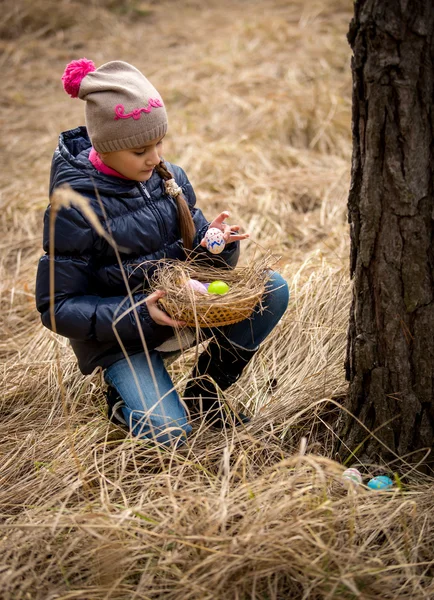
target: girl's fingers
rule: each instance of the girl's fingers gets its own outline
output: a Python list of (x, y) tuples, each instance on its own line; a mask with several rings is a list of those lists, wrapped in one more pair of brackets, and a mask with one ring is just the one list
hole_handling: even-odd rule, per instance
[(240, 241), (249, 238), (249, 234), (247, 232), (246, 234), (234, 235), (230, 235), (229, 240), (227, 241), (231, 242)]
[[(248, 233), (242, 234), (237, 234), (232, 232), (237, 231), (238, 231), (240, 227), (236, 227), (236, 230), (232, 227), (230, 232), (224, 234), (225, 242), (228, 243), (239, 241), (249, 238), (249, 234)], [(205, 247), (206, 247), (206, 241), (204, 237), (200, 242), (200, 246)]]
[(179, 328), (185, 326), (185, 322), (172, 319), (167, 313), (162, 310), (155, 304), (151, 303), (148, 307), (149, 314), (153, 321), (159, 325), (170, 326), (175, 328)]
[(231, 226), (224, 224), (222, 227), (223, 236), (226, 242), (228, 241), (231, 234)]
[(156, 304), (160, 298), (164, 297), (167, 294), (162, 290), (156, 290), (156, 291), (147, 296), (146, 301), (147, 304)]
[(185, 326), (185, 322), (179, 321), (177, 321), (171, 318), (165, 313), (161, 311), (162, 315), (159, 324), (164, 325), (170, 326), (175, 328), (179, 328)]
[[(209, 228), (216, 227), (222, 231), (225, 243), (229, 243), (243, 240), (249, 237), (249, 233), (242, 234), (238, 234), (240, 227), (239, 225), (229, 225), (223, 221), (230, 216), (228, 211), (222, 211), (210, 224)], [(205, 237), (200, 241), (200, 246), (205, 247), (207, 246), (206, 239)]]
[(166, 292), (162, 290), (157, 290), (146, 297), (146, 302), (149, 314), (154, 322), (160, 325), (164, 325), (174, 327), (176, 328), (185, 326), (185, 323), (181, 321), (177, 321), (173, 319), (163, 310), (158, 307), (158, 301), (166, 295)]
[(224, 211), (218, 215), (213, 221), (210, 226), (213, 227), (217, 227), (221, 228), (221, 226), (225, 219), (229, 217), (229, 213), (228, 211)]

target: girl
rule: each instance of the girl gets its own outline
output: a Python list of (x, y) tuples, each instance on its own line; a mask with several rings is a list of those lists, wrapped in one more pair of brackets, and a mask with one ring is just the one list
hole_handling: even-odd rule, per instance
[[(185, 409), (164, 366), (163, 358), (168, 340), (184, 325), (170, 318), (157, 304), (164, 292), (159, 291), (145, 295), (144, 290), (160, 259), (185, 260), (188, 251), (216, 266), (231, 268), (237, 264), (240, 243), (249, 234), (239, 234), (239, 226), (225, 224), (226, 211), (209, 223), (196, 205), (195, 194), (184, 170), (162, 159), (163, 140), (168, 126), (166, 111), (161, 95), (136, 68), (122, 61), (109, 62), (96, 69), (93, 63), (84, 58), (67, 65), (62, 78), (65, 92), (86, 102), (86, 125), (62, 133), (53, 157), (50, 182), (50, 196), (59, 185), (67, 184), (90, 201), (91, 207), (117, 244), (122, 262), (121, 266), (111, 245), (94, 230), (82, 212), (77, 207), (61, 208), (56, 217), (54, 248), (49, 248), (49, 205), (44, 218), (44, 255), (39, 261), (36, 289), (36, 302), (45, 326), (51, 329), (50, 306), (49, 261), (55, 260), (54, 311), (56, 332), (69, 338), (82, 374), (89, 374), (97, 367), (102, 367), (109, 388), (107, 398), (112, 410), (117, 404), (119, 419), (126, 423), (133, 434), (167, 445), (182, 443), (191, 429)], [(202, 411), (208, 421), (221, 428), (231, 415), (238, 423), (248, 418), (222, 409), (214, 382), (224, 391), (234, 382), (281, 317), (288, 304), (288, 284), (276, 273), (272, 273), (267, 287), (264, 312), (256, 312), (252, 318), (217, 332), (204, 353), (200, 356), (184, 395), (191, 416)], [(210, 226), (221, 229), (228, 244), (218, 258), (206, 252), (204, 236)], [(126, 273), (136, 311), (132, 310), (124, 277)], [(141, 342), (142, 332), (150, 355), (149, 364)], [(118, 319), (115, 330), (112, 322)]]

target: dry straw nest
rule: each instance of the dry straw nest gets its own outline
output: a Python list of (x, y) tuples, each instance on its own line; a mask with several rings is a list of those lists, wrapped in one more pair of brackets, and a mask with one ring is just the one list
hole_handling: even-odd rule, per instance
[[(177, 261), (164, 263), (158, 269), (153, 278), (151, 286), (153, 290), (159, 289), (167, 293), (160, 301), (162, 308), (174, 319), (184, 321), (187, 326), (204, 328), (211, 327), (219, 327), (236, 323), (250, 317), (256, 307), (262, 311), (261, 303), (265, 290), (265, 285), (270, 276), (269, 262), (265, 257), (248, 266), (229, 269), (218, 268), (202, 265), (196, 261)], [(221, 280), (228, 284), (230, 289), (226, 294), (222, 295), (208, 293), (201, 293), (191, 288), (187, 283), (190, 278), (205, 283), (210, 283), (216, 280)]]

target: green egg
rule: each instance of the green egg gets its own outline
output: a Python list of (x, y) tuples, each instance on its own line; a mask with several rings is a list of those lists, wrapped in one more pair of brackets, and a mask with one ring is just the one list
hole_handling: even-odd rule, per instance
[(215, 294), (223, 295), (227, 293), (228, 292), (230, 288), (229, 287), (225, 282), (220, 280), (216, 280), (211, 283), (210, 284), (208, 288), (208, 293)]

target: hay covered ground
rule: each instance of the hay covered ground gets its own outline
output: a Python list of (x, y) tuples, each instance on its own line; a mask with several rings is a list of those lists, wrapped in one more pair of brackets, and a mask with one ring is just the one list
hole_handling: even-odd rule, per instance
[[(348, 491), (342, 484), (343, 466), (334, 461), (334, 403), (346, 392), (343, 363), (350, 296), (346, 207), (351, 155), (351, 92), (350, 51), (345, 38), (352, 4), (344, 0), (211, 0), (205, 3), (195, 0), (148, 2), (6, 0), (3, 5), (0, 38), (2, 82), (1, 191), (1, 274), (0, 519), (0, 598), (6, 600), (81, 599), (284, 600), (288, 599), (434, 599), (434, 503), (431, 484), (401, 459), (388, 466), (405, 482), (390, 493), (373, 493), (361, 488)], [(269, 250), (279, 257), (277, 267), (290, 283), (293, 298), (285, 318), (229, 395), (230, 402), (243, 404), (254, 417), (247, 428), (220, 433), (196, 428), (189, 445), (175, 454), (127, 437), (106, 420), (101, 374), (81, 377), (67, 342), (42, 328), (34, 304), (35, 271), (41, 251), (42, 214), (46, 206), (50, 162), (59, 132), (83, 123), (84, 104), (65, 95), (59, 80), (67, 61), (85, 56), (99, 65), (114, 58), (132, 62), (150, 78), (165, 99), (171, 123), (164, 156), (185, 168), (197, 192), (199, 205), (210, 218), (225, 208), (252, 236), (242, 247), (245, 265)], [(181, 391), (195, 354), (193, 350), (169, 367)], [(379, 473), (385, 466), (364, 466), (366, 475)]]

